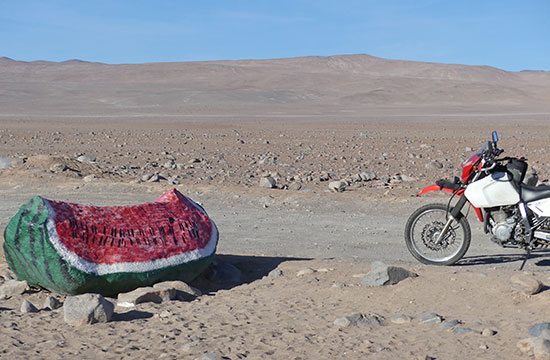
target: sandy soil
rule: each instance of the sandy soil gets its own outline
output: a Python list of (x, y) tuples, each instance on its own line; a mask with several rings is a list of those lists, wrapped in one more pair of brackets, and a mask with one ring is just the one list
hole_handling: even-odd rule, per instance
[[(488, 139), (492, 130), (498, 130), (507, 155), (526, 156), (543, 181), (548, 181), (548, 74), (503, 72), (499, 69), (385, 61), (362, 57), (280, 61), (177, 65), (149, 65), (113, 68), (99, 64), (24, 64), (0, 58), (0, 82), (5, 85), (0, 116), (0, 157), (13, 159), (13, 165), (0, 171), (0, 224), (3, 229), (22, 203), (37, 194), (53, 199), (107, 205), (134, 204), (153, 200), (172, 186), (202, 204), (220, 228), (219, 260), (233, 264), (243, 272), (243, 283), (222, 286), (200, 281), (194, 284), (205, 293), (194, 301), (139, 304), (135, 309), (117, 308), (113, 322), (74, 328), (63, 322), (62, 310), (23, 314), (19, 311), (23, 298), (40, 307), (49, 293), (35, 290), (0, 302), (0, 358), (13, 359), (99, 358), (140, 358), (193, 359), (211, 351), (230, 359), (452, 359), (463, 358), (502, 359), (529, 358), (515, 346), (533, 324), (549, 320), (546, 309), (550, 296), (548, 289), (529, 297), (511, 289), (509, 280), (521, 263), (521, 252), (501, 249), (491, 242), (470, 213), (473, 237), (471, 250), (457, 266), (442, 268), (422, 266), (409, 255), (403, 241), (404, 222), (414, 209), (428, 202), (446, 202), (444, 193), (418, 198), (414, 194), (437, 179), (459, 175), (460, 163)], [(405, 267), (420, 275), (392, 286), (369, 288), (358, 284), (374, 260)], [(385, 318), (381, 326), (336, 327), (334, 320), (358, 313), (375, 313)], [(434, 311), (447, 321), (458, 320), (473, 332), (458, 334), (440, 328), (440, 324), (419, 324), (420, 317)], [(549, 284), (547, 252), (538, 252), (525, 269), (543, 283)], [(343, 193), (328, 192), (328, 182), (343, 179), (349, 184)], [(277, 181), (277, 189), (261, 188), (260, 178), (270, 175)], [(412, 316), (411, 323), (395, 324), (389, 319), (398, 313)], [(0, 283), (9, 273), (2, 255)], [(296, 274), (307, 267), (316, 270), (301, 277)], [(282, 270), (282, 277), (267, 276), (274, 269)], [(366, 181), (357, 175), (369, 172), (374, 175)], [(186, 94), (186, 102), (174, 95), (180, 90)], [(494, 334), (485, 336), (480, 333), (489, 328)]]

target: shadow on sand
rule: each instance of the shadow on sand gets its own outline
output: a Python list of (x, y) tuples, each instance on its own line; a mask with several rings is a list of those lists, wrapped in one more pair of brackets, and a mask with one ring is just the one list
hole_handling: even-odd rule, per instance
[[(465, 257), (455, 265), (460, 266), (487, 265), (496, 264), (500, 264), (517, 262), (519, 268), (525, 258), (525, 254), (522, 253), (518, 254), (499, 254), (491, 255), (469, 256)], [(530, 254), (527, 264), (534, 264), (538, 267), (550, 267), (550, 250), (538, 250)]]
[(303, 261), (312, 260), (308, 258), (278, 257), (244, 255), (217, 254), (213, 264), (202, 274), (196, 279), (189, 284), (195, 286), (205, 293), (214, 292), (220, 290), (227, 290), (240, 285), (251, 283), (262, 278), (278, 267), (281, 263), (289, 261)]

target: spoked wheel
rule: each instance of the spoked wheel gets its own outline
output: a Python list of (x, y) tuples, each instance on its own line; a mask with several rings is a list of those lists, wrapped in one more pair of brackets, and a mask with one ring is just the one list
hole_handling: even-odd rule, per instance
[(465, 254), (469, 247), (471, 238), (471, 232), (470, 227), (465, 217), (461, 217), (459, 221), (453, 220), (445, 235), (439, 238), (450, 216), (447, 212), (447, 206), (443, 204), (428, 204), (417, 209), (408, 219), (405, 229), (405, 242), (410, 252), (416, 259), (425, 264), (438, 265), (450, 265), (455, 263), (461, 259)]

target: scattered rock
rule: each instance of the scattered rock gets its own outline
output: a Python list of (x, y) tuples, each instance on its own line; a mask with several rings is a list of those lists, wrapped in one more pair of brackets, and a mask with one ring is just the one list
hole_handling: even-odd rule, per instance
[(377, 177), (375, 172), (373, 171), (367, 171), (365, 172), (361, 172), (359, 175), (362, 181), (371, 181), (376, 179)]
[(411, 277), (417, 277), (418, 275), (405, 269), (398, 267), (390, 266), (378, 261), (376, 261), (371, 264), (371, 268), (369, 273), (364, 276), (360, 281), (361, 286), (375, 286), (392, 285), (396, 284), (405, 279)]
[(72, 296), (68, 296), (65, 301), (63, 306), (64, 316), (64, 321), (69, 324), (77, 326), (82, 325), (91, 324), (99, 322), (107, 322), (111, 320), (114, 310), (114, 304), (107, 300), (101, 294), (81, 294), (83, 295)]
[(47, 296), (44, 302), (43, 308), (51, 310), (55, 310), (63, 306), (63, 304), (53, 296)]
[(533, 275), (525, 273), (517, 273), (512, 276), (510, 280), (511, 285), (512, 289), (523, 293), (527, 295), (532, 295), (536, 294), (541, 291), (543, 286), (541, 282), (536, 279)]
[(279, 269), (273, 269), (268, 273), (268, 277), (273, 278), (281, 277), (285, 275), (284, 274), (283, 270)]
[(337, 192), (342, 192), (346, 190), (347, 184), (345, 181), (339, 180), (341, 181), (335, 181), (329, 182), (329, 183), (328, 187), (330, 191)]
[(452, 332), (454, 333), (452, 334), (456, 334), (458, 335), (472, 332), (476, 332), (473, 329), (469, 328), (455, 328)]
[(25, 299), (22, 303), (22, 304), (20, 309), (21, 313), (33, 313), (38, 312), (38, 309), (29, 301)]
[(265, 177), (261, 178), (260, 182), (260, 186), (264, 188), (275, 188), (276, 186), (276, 180), (270, 176)]
[(540, 336), (543, 331), (546, 330), (550, 331), (550, 323), (548, 322), (544, 322), (546, 323), (539, 323), (532, 326), (528, 329), (528, 333), (532, 336), (536, 337)]
[(141, 287), (130, 292), (124, 293), (120, 293), (117, 298), (117, 305), (123, 307), (132, 307), (139, 303), (148, 302), (161, 303), (164, 301), (174, 300), (176, 297), (176, 290), (172, 288), (168, 289), (161, 288), (147, 287)]
[(298, 191), (302, 188), (302, 184), (298, 182), (292, 182), (288, 187), (288, 189), (294, 191)]
[(339, 327), (358, 326), (370, 326), (383, 325), (384, 317), (375, 313), (367, 314), (356, 313), (352, 315), (341, 318), (336, 319), (333, 324)]
[(95, 157), (90, 157), (85, 155), (81, 155), (76, 158), (76, 161), (83, 163), (95, 163), (96, 159)]
[(521, 339), (523, 340), (518, 341), (517, 346), (520, 351), (524, 353), (530, 352), (534, 345), (534, 341), (538, 338), (534, 337), (530, 337), (532, 338)]
[(412, 321), (413, 317), (403, 314), (394, 314), (390, 319), (391, 322), (395, 324), (402, 324), (409, 323)]
[(333, 323), (335, 326), (340, 327), (347, 327), (351, 325), (351, 321), (346, 317), (341, 317), (343, 318), (337, 318)]
[(550, 357), (550, 340), (541, 338), (539, 337), (534, 340), (532, 349), (535, 357), (535, 359), (549, 359)]
[(419, 324), (431, 324), (440, 323), (443, 321), (443, 317), (435, 313), (429, 313), (424, 315), (423, 315), (419, 321)]
[(56, 172), (62, 172), (67, 169), (67, 166), (65, 164), (59, 163), (55, 163), (50, 166), (50, 171)]
[(97, 176), (94, 174), (90, 174), (92, 175), (88, 175), (83, 178), (83, 181), (87, 183), (92, 182), (97, 179)]
[(150, 180), (154, 175), (155, 174), (144, 174), (141, 179), (142, 181), (146, 182)]
[(182, 281), (167, 281), (163, 282), (157, 283), (153, 285), (153, 288), (164, 289), (168, 290), (173, 288), (176, 292), (176, 299), (183, 301), (188, 301), (192, 300), (197, 297), (202, 295), (202, 292), (200, 290), (193, 287)]
[(299, 277), (306, 275), (312, 274), (316, 272), (316, 270), (308, 267), (300, 270), (296, 273), (296, 276)]
[(404, 182), (413, 182), (417, 181), (417, 179), (413, 177), (405, 175), (399, 175), (400, 179)]
[(440, 327), (441, 330), (448, 330), (453, 328), (462, 323), (458, 320), (451, 320), (449, 321), (445, 321)]
[(11, 166), (12, 163), (12, 159), (8, 157), (1, 157), (0, 160), (0, 169), (5, 169)]
[(427, 169), (441, 169), (443, 168), (443, 164), (440, 162), (436, 160), (435, 160), (426, 164), (425, 167)]
[(222, 262), (215, 260), (208, 270), (205, 276), (207, 280), (211, 282), (220, 284), (225, 285), (238, 284), (242, 282), (242, 272), (236, 267), (230, 263)]
[(6, 280), (0, 287), (0, 299), (2, 299), (8, 297), (20, 295), (24, 293), (28, 287), (28, 285), (26, 281), (25, 280), (21, 281), (15, 280)]
[(200, 357), (194, 359), (196, 360), (224, 360), (229, 359), (225, 357), (216, 353), (207, 353), (203, 355)]
[(158, 174), (154, 174), (146, 181), (150, 183), (156, 182), (159, 182), (161, 180), (161, 176)]

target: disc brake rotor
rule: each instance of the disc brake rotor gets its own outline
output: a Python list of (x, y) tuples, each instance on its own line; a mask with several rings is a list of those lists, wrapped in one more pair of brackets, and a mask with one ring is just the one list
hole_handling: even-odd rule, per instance
[(433, 222), (425, 225), (423, 229), (421, 237), (424, 245), (429, 249), (434, 251), (438, 251), (445, 248), (455, 242), (456, 236), (454, 229), (450, 228), (448, 230), (445, 237), (437, 244), (437, 240), (443, 229), (445, 225), (443, 222), (437, 221)]

